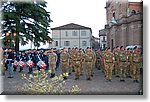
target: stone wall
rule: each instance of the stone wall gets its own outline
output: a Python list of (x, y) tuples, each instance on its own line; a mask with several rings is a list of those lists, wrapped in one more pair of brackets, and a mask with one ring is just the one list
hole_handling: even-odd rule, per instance
[(118, 46), (122, 46), (135, 45), (142, 45), (143, 27), (143, 20), (142, 13), (138, 13), (133, 15), (132, 15), (128, 17), (122, 17), (122, 18), (118, 20), (118, 23), (113, 25), (110, 28), (107, 24), (105, 27), (107, 36), (107, 43), (108, 47), (112, 47), (111, 48)]

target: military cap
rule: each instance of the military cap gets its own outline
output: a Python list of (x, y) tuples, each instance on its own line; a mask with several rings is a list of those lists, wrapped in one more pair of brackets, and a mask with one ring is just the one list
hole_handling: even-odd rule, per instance
[(130, 50), (130, 48), (127, 48), (127, 50)]
[(136, 49), (138, 47), (136, 46), (132, 49)]
[(124, 47), (122, 46), (119, 48), (122, 49)]
[(117, 49), (119, 46), (116, 46)]
[(78, 49), (78, 47), (74, 48), (77, 49)]

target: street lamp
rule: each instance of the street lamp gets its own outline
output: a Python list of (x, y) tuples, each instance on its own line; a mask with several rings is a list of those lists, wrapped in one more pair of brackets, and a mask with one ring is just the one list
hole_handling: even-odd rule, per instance
[(13, 43), (12, 38), (12, 37), (16, 37), (16, 33), (7, 32), (6, 35), (6, 36), (10, 36), (10, 40), (7, 41), (11, 43), (10, 47), (12, 47), (12, 41)]

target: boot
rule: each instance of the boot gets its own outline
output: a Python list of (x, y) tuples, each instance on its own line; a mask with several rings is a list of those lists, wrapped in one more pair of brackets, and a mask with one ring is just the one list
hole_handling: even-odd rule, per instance
[(62, 77), (65, 79), (63, 80), (67, 80), (67, 77), (66, 76)]
[(55, 73), (51, 73), (50, 79), (51, 78), (55, 77)]
[(17, 67), (16, 69), (15, 67), (13, 71), (16, 72)]

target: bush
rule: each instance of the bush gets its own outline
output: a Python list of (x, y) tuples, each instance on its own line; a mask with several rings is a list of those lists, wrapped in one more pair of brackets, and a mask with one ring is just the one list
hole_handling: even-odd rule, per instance
[[(70, 86), (72, 87), (68, 89), (66, 86), (66, 82), (63, 80), (63, 76), (62, 74), (58, 76), (54, 76), (56, 77), (50, 79), (49, 77), (48, 79), (48, 74), (52, 72), (50, 71), (47, 72), (47, 73), (43, 70), (39, 70), (41, 71), (36, 71), (32, 74), (31, 74), (28, 76), (25, 75), (27, 74), (22, 74), (22, 78), (28, 82), (28, 84), (27, 82), (23, 88), (23, 90), (29, 93), (30, 94), (49, 94), (47, 95), (54, 94), (60, 95), (63, 94), (77, 94), (82, 90), (76, 85)], [(69, 74), (65, 73), (66, 76)]]

